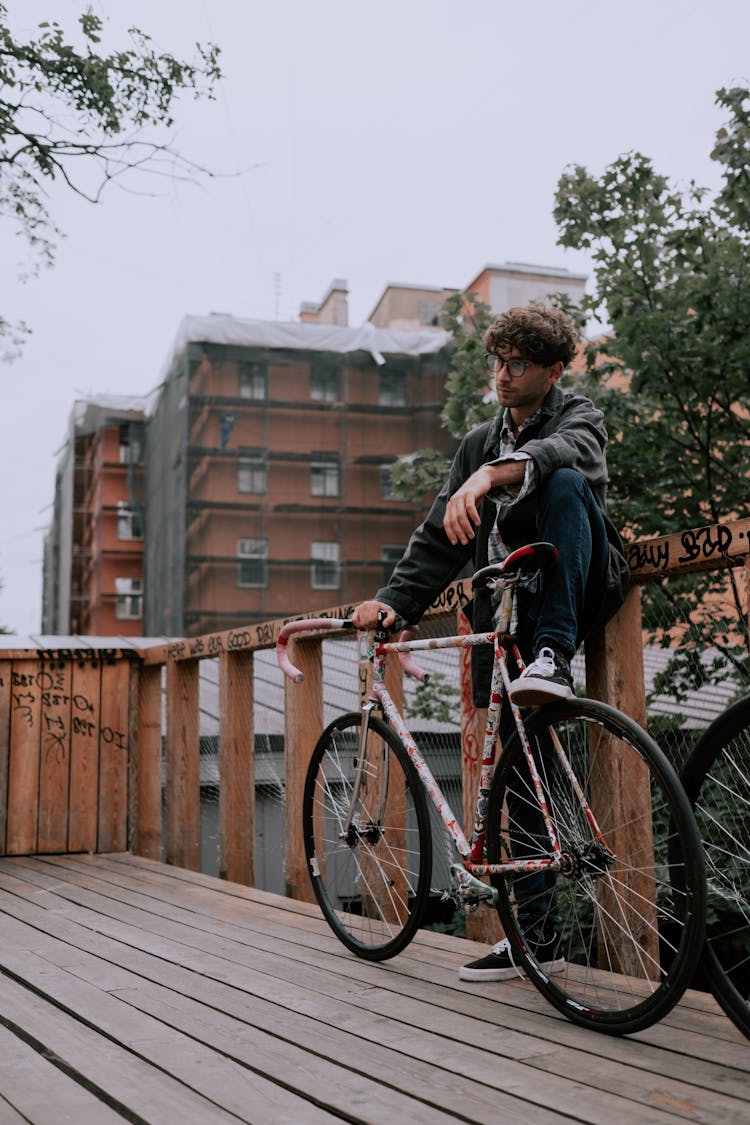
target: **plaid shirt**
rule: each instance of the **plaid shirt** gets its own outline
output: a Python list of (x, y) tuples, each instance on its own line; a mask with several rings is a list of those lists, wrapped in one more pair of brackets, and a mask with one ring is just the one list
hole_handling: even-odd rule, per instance
[[(526, 469), (523, 481), (518, 484), (500, 486), (489, 493), (489, 498), (495, 505), (496, 509), (521, 499), (533, 490), (535, 483), (534, 465), (529, 455), (521, 451), (516, 452), (516, 445), (525, 428), (538, 420), (541, 408), (522, 421), (517, 431), (514, 431), (510, 411), (507, 407), (503, 410), (498, 455), (490, 464), (496, 464), (510, 460), (526, 460)], [(488, 560), (490, 564), (504, 561), (511, 552), (501, 537), (496, 520), (488, 540)]]

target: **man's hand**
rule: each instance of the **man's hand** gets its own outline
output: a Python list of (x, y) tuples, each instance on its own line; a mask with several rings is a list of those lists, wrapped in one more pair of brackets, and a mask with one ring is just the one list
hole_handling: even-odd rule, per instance
[(386, 628), (390, 628), (396, 619), (396, 612), (390, 607), (376, 600), (368, 600), (357, 606), (351, 615), (351, 619), (357, 628), (363, 630), (375, 628), (378, 623), (377, 619), (379, 611), (387, 611), (383, 623)]
[(527, 463), (523, 460), (508, 460), (498, 464), (484, 465), (474, 472), (451, 497), (448, 502), (443, 522), (444, 529), (451, 543), (464, 545), (475, 537), (475, 529), (481, 522), (478, 506), (483, 497), (494, 488), (504, 484), (520, 483), (525, 474)]

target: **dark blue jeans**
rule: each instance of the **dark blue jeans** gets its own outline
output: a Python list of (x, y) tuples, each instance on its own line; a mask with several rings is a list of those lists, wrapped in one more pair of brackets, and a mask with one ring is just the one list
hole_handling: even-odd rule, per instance
[[(500, 529), (506, 543), (512, 549), (537, 540), (552, 542), (558, 549), (558, 564), (544, 575), (540, 591), (520, 591), (518, 611), (518, 646), (527, 664), (545, 643), (572, 657), (591, 626), (600, 605), (607, 571), (608, 541), (602, 514), (584, 477), (570, 469), (555, 470), (536, 492), (536, 510), (531, 509), (519, 522), (517, 515), (507, 526), (503, 523)], [(512, 856), (521, 858), (548, 853), (548, 838), (541, 812), (535, 802), (528, 770), (524, 762), (518, 778), (507, 798)], [(521, 931), (536, 927), (549, 931), (559, 925), (555, 896), (555, 875), (539, 873), (513, 879)], [(548, 765), (552, 768), (552, 751), (543, 744), (533, 747), (537, 767), (544, 780)], [(506, 699), (500, 720), (500, 737), (504, 744), (516, 726)]]

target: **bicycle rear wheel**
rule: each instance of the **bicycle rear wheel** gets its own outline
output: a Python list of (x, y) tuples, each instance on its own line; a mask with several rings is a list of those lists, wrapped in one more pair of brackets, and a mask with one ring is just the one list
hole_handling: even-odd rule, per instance
[(307, 861), (315, 894), (330, 927), (347, 948), (365, 959), (381, 960), (395, 955), (409, 943), (420, 923), (429, 894), (432, 864), (431, 836), (426, 799), (419, 777), (401, 741), (386, 723), (371, 714), (364, 747), (360, 746), (363, 714), (354, 712), (336, 718), (324, 731), (313, 750), (306, 777), (303, 804), (303, 828)]
[[(627, 717), (598, 701), (575, 699), (530, 712), (524, 721), (564, 860), (559, 875), (528, 874), (493, 878), (499, 897), (498, 910), (517, 962), (547, 999), (575, 1023), (612, 1034), (630, 1033), (648, 1027), (668, 1012), (689, 984), (701, 951), (706, 887), (699, 839), (688, 801), (672, 767), (652, 739)], [(552, 855), (518, 734), (514, 733), (498, 763), (488, 806), (487, 851), (489, 862), (537, 859)], [(553, 933), (559, 936), (556, 971), (550, 972), (533, 956), (536, 942), (550, 958), (548, 940)], [(602, 835), (597, 833), (581, 797), (585, 798)], [(564, 765), (570, 763), (574, 779)]]
[(721, 715), (705, 730), (687, 761), (682, 773), (682, 780), (695, 814), (706, 860), (708, 892), (707, 923), (703, 967), (713, 993), (725, 1012), (745, 1035), (750, 1039), (750, 701), (750, 696), (739, 701)]

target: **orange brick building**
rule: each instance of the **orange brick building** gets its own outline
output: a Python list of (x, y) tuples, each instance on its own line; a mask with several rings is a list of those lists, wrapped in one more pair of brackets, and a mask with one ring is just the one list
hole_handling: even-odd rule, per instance
[(326, 606), (353, 604), (372, 594), (389, 573), (428, 504), (401, 501), (392, 497), (388, 467), (402, 454), (427, 446), (448, 452), (455, 446), (440, 421), (448, 359), (443, 331), (401, 332), (315, 323), (283, 325), (218, 316), (186, 319), (147, 434), (149, 493), (145, 568), (147, 632), (193, 635)]
[(107, 636), (137, 636), (142, 634), (143, 599), (144, 443), (145, 403), (143, 399), (108, 396), (74, 404), (68, 436), (57, 471), (55, 514), (45, 544), (42, 630), (47, 632)]

